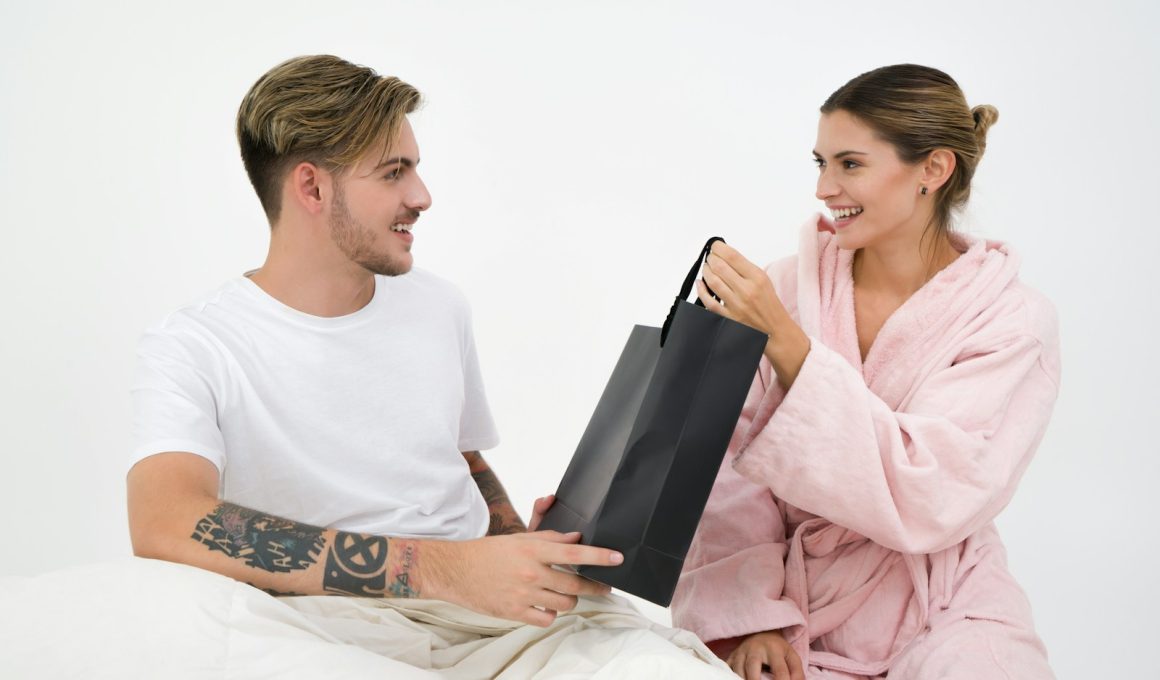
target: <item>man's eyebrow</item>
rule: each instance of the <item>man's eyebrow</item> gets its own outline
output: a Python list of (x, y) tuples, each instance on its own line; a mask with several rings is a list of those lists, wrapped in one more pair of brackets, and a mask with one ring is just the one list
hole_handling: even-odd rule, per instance
[[(840, 159), (850, 155), (869, 155), (865, 152), (863, 152), (852, 150), (844, 150), (834, 155), (834, 159)], [(818, 158), (822, 158), (821, 154), (816, 151), (813, 151), (813, 155)]]
[(405, 157), (392, 157), (382, 161), (371, 171), (374, 172), (391, 165), (400, 164), (406, 168), (411, 168), (415, 166), (419, 163), (418, 159), (413, 160)]

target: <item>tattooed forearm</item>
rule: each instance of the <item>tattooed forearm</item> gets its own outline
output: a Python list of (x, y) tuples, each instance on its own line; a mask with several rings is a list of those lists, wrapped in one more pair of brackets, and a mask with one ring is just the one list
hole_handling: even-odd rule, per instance
[(480, 464), (476, 466), (478, 471), (473, 471), (472, 475), (478, 486), (489, 509), (490, 517), (488, 535), (494, 535), (526, 532), (527, 528), (512, 505), (502, 485), (492, 470), (480, 458)]
[(388, 539), (384, 537), (338, 531), (327, 557), (322, 589), (330, 593), (370, 597), (384, 597), (387, 591), (386, 582), (388, 555)]
[(191, 538), (207, 546), (210, 550), (223, 552), (229, 557), (242, 560), (249, 566), (275, 573), (306, 569), (316, 562), (324, 546), (323, 529), (271, 516), (230, 503), (222, 503), (207, 516), (198, 521)]
[(490, 467), (472, 473), (472, 477), (476, 482), (485, 501), (488, 506), (492, 507), (500, 503), (509, 502), (506, 492)]
[(391, 569), (391, 583), (389, 591), (391, 597), (402, 598), (418, 598), (420, 594), (414, 576), (418, 554), (418, 549), (415, 543), (400, 541), (402, 556)]
[(418, 569), (420, 542), (400, 539), (398, 556), (388, 554), (393, 543), (386, 537), (335, 530), (328, 530), (275, 517), (230, 503), (222, 503), (198, 522), (191, 538), (212, 550), (242, 561), (248, 566), (274, 573), (307, 569), (321, 562), (321, 590), (318, 586), (317, 568), (302, 575), (279, 577), (240, 578), (272, 595), (281, 596), (324, 593), (368, 597), (420, 597)]

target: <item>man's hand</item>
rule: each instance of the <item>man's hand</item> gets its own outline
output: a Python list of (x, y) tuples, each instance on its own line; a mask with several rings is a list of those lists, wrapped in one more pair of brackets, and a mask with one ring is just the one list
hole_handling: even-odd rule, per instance
[(555, 502), (555, 495), (551, 494), (537, 499), (534, 503), (531, 518), (528, 524), (528, 532), (535, 532), (538, 528), (547, 512)]
[(481, 613), (539, 626), (548, 626), (554, 621), (557, 613), (575, 608), (578, 595), (603, 595), (610, 592), (610, 587), (557, 568), (552, 565), (583, 565), (614, 566), (623, 562), (623, 556), (612, 550), (577, 544), (580, 533), (562, 534), (551, 530), (531, 533), (496, 536), (461, 542), (425, 542), (424, 596), (452, 602)]
[(737, 675), (748, 680), (760, 680), (763, 666), (768, 666), (776, 680), (804, 680), (804, 673), (799, 657), (779, 631), (767, 631), (753, 634), (744, 639), (741, 643), (727, 658), (726, 662)]

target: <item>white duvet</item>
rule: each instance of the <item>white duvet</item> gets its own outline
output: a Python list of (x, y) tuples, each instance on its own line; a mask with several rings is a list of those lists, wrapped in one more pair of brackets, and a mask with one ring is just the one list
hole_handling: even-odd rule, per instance
[(35, 578), (0, 578), (0, 678), (105, 678), (230, 679), (445, 678), (450, 679), (601, 678), (727, 679), (736, 677), (690, 632), (663, 627), (648, 620), (620, 597), (583, 598), (576, 610), (562, 614), (548, 629), (525, 626), (479, 614), (442, 602), (423, 600), (372, 600), (344, 597), (274, 597), (232, 579), (184, 565), (135, 558), (117, 562), (60, 570)]

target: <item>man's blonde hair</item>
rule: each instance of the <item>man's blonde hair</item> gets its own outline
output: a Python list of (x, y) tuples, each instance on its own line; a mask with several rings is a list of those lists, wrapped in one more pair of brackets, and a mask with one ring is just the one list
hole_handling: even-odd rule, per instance
[(271, 225), (278, 219), (281, 201), (281, 186), (286, 173), (300, 162), (307, 161), (333, 172), (340, 172), (352, 166), (374, 147), (381, 146), (385, 155), (398, 135), (405, 116), (415, 110), (421, 101), (421, 95), (415, 88), (397, 78), (381, 76), (371, 69), (328, 55), (295, 57), (271, 69), (252, 86), (240, 105), (237, 117), (237, 137), (246, 170)]

